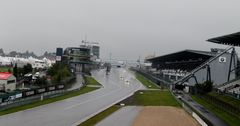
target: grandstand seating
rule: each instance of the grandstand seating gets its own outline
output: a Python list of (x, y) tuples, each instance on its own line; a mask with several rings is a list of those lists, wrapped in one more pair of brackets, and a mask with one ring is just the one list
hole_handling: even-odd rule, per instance
[(225, 84), (217, 89), (219, 90), (219, 91), (232, 94), (240, 94), (240, 79), (237, 80), (226, 84)]
[(235, 88), (234, 88), (230, 90), (228, 90), (229, 93), (240, 94), (240, 86)]

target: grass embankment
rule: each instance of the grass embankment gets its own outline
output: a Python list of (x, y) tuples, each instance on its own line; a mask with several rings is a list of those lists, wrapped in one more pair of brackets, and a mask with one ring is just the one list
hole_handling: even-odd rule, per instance
[(171, 91), (167, 91), (149, 90), (145, 90), (141, 91), (138, 91), (134, 93), (134, 95), (128, 98), (121, 102), (127, 105), (142, 106), (170, 106), (179, 107), (181, 106), (172, 95), (170, 92)]
[(208, 110), (212, 112), (217, 115), (217, 116), (223, 120), (231, 126), (240, 126), (240, 118), (237, 117), (227, 112), (220, 108), (205, 101), (205, 100), (200, 98), (196, 96), (192, 96), (193, 100), (194, 100), (205, 107)]
[(79, 126), (94, 126), (95, 125), (106, 117), (113, 113), (121, 108), (120, 106), (115, 105), (111, 107), (100, 113), (84, 122), (78, 125)]
[(94, 77), (89, 76), (85, 76), (84, 78), (87, 84), (90, 85), (96, 85), (100, 86), (102, 85), (93, 78)]
[(240, 108), (240, 100), (234, 98), (226, 95), (213, 92), (209, 93), (206, 95), (212, 96), (223, 102), (227, 103), (237, 108)]
[(151, 89), (159, 89), (159, 87), (154, 83), (153, 82), (146, 78), (142, 75), (138, 73), (135, 73), (136, 77), (146, 88)]
[(24, 110), (29, 109), (43, 105), (51, 103), (58, 101), (59, 101), (69, 98), (81, 95), (82, 94), (90, 92), (95, 90), (99, 88), (95, 87), (84, 87), (80, 90), (79, 90), (68, 92), (56, 97), (52, 98), (45, 99), (42, 101), (38, 101), (28, 104), (20, 106), (7, 109), (6, 110), (0, 111), (0, 115), (3, 115), (12, 113)]

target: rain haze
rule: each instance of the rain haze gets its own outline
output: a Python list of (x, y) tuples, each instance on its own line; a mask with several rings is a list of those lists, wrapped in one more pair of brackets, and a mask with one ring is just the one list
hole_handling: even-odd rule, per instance
[(191, 49), (208, 50), (212, 47), (226, 48), (223, 46), (207, 42), (204, 40), (211, 38), (231, 33), (238, 32), (240, 28), (239, 21), (240, 23), (240, 1), (234, 0), (1, 0), (0, 5), (0, 43), (5, 52), (16, 50), (22, 52), (27, 50), (32, 51), (40, 55), (46, 51), (55, 52), (56, 47), (61, 47), (65, 48), (71, 46), (79, 46), (86, 35), (88, 41), (92, 41), (99, 42), (101, 47), (101, 57), (107, 59), (111, 53), (113, 58), (122, 59), (127, 59), (136, 60), (139, 56), (144, 57), (152, 54), (161, 55), (186, 49)]

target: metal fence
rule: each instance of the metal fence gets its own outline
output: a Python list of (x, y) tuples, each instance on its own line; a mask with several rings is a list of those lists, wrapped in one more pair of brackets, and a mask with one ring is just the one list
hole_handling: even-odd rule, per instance
[(176, 94), (172, 93), (173, 97), (179, 102), (184, 110), (190, 115), (198, 121), (198, 123), (202, 125), (203, 126), (213, 126), (213, 125), (210, 120), (209, 120), (197, 110), (189, 104), (188, 103), (188, 102), (183, 99), (181, 99), (181, 100), (176, 97)]
[[(20, 92), (19, 94), (21, 94), (21, 97), (17, 98), (16, 99), (16, 95), (14, 99), (9, 98), (11, 97), (11, 96), (6, 100), (1, 99), (2, 101), (0, 104), (0, 111), (14, 107), (25, 105), (34, 102), (39, 101), (43, 99), (55, 97), (62, 95), (67, 92), (76, 91), (74, 90), (79, 90), (80, 88), (72, 90), (67, 90), (71, 84), (67, 84), (67, 83), (71, 83), (76, 79), (75, 75), (74, 77), (70, 77), (65, 80), (65, 81), (61, 83), (63, 84), (57, 85), (48, 86), (36, 89), (29, 90)], [(39, 92), (41, 89), (42, 93)], [(33, 93), (31, 94), (29, 94), (29, 93)], [(27, 96), (27, 92), (28, 94)]]
[(1, 103), (0, 106), (0, 111), (11, 108), (24, 105), (38, 101), (42, 100), (43, 97), (43, 99), (47, 98), (50, 98), (59, 96), (68, 91), (64, 90), (66, 89), (62, 90), (57, 90), (49, 92), (48, 92), (41, 94), (36, 95), (24, 98), (14, 100), (6, 102)]
[(218, 107), (237, 116), (240, 117), (240, 106), (234, 106), (226, 102), (224, 102), (220, 100), (215, 97), (207, 95), (203, 95), (205, 96), (199, 96), (211, 104), (213, 104), (213, 105)]
[(161, 78), (156, 76), (150, 72), (140, 69), (136, 68), (131, 68), (129, 69), (137, 72), (140, 74), (142, 74), (142, 75), (150, 80), (160, 86), (167, 87), (167, 88), (171, 85), (171, 81), (164, 79), (166, 78)]

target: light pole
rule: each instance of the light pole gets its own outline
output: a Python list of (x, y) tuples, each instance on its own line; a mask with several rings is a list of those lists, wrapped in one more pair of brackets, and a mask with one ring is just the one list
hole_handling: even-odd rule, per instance
[(110, 62), (112, 59), (112, 53), (110, 51), (109, 58)]

